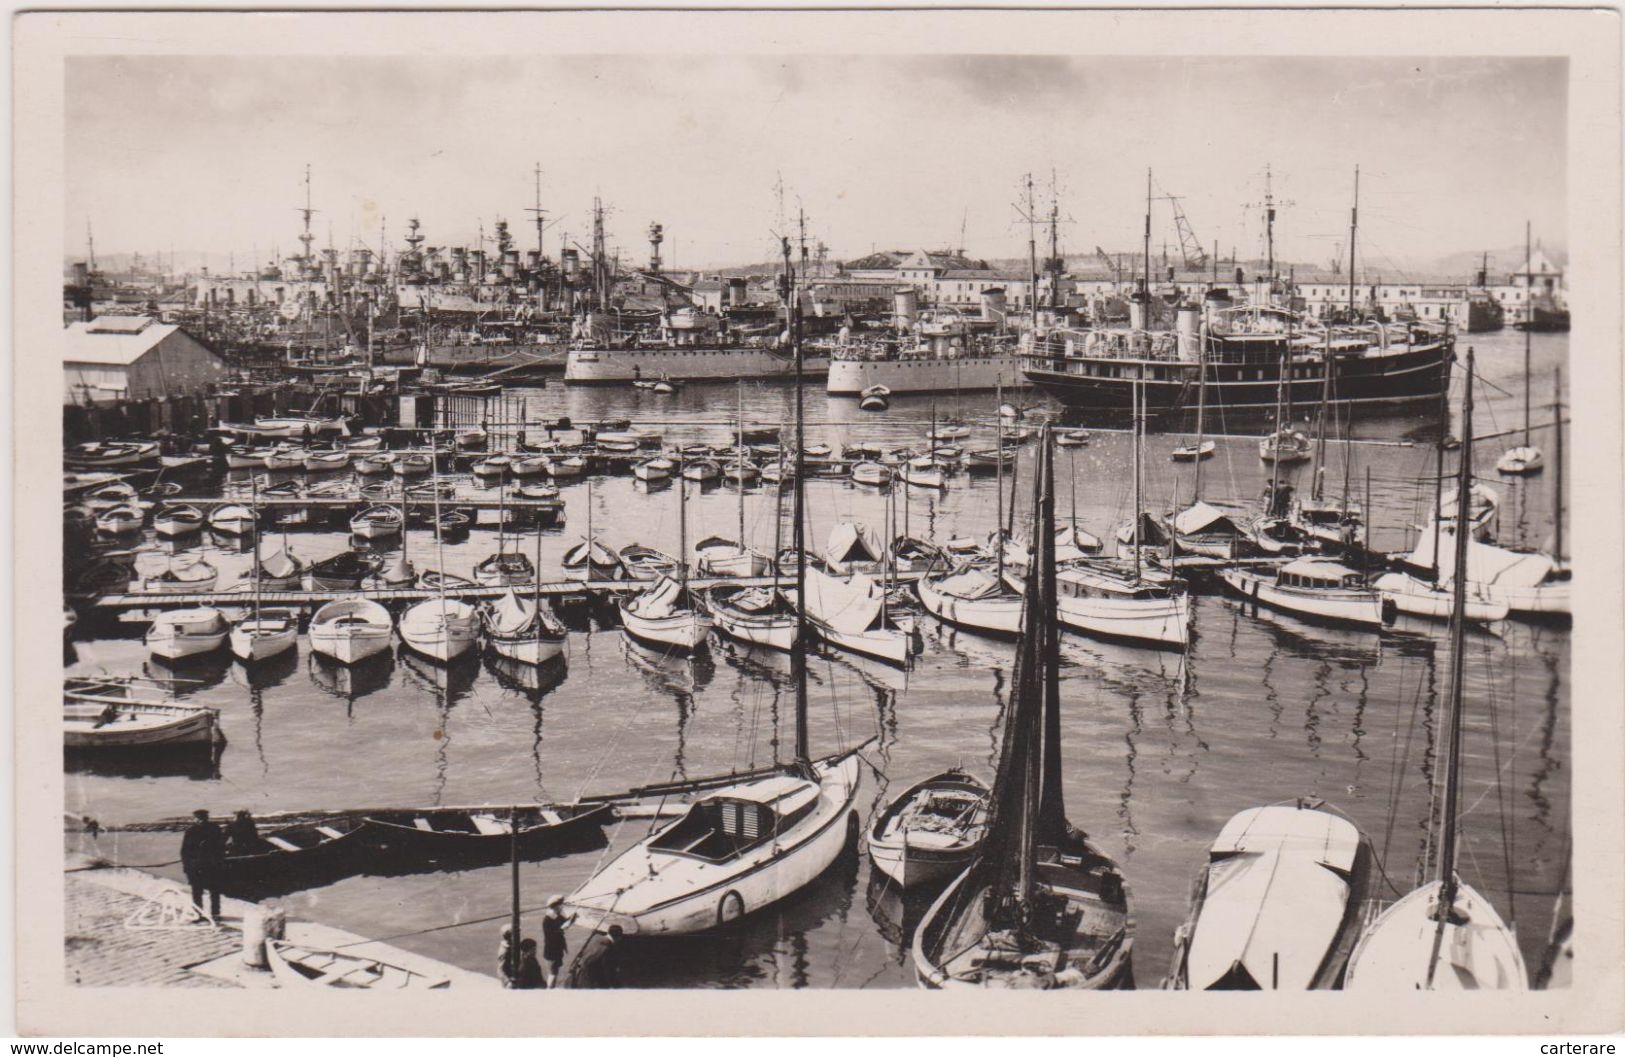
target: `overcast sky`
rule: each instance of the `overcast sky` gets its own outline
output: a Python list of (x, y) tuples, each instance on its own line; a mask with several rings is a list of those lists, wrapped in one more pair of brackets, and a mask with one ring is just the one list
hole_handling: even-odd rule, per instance
[[(379, 244), (381, 219), (397, 249), (409, 216), (421, 218), (430, 245), (472, 239), (480, 226), (505, 217), (532, 248), (533, 166), (542, 164), (542, 203), (559, 222), (547, 235), (550, 255), (564, 232), (586, 243), (594, 194), (610, 205), (611, 244), (642, 262), (649, 221), (665, 224), (667, 261), (679, 268), (765, 259), (772, 251), (780, 173), (792, 213), (798, 200), (834, 257), (960, 243), (982, 257), (1025, 255), (1027, 231), (1014, 206), (1031, 170), (1045, 210), (1052, 171), (1061, 190), (1064, 248), (1130, 250), (1139, 245), (1147, 167), (1160, 194), (1177, 194), (1203, 246), (1261, 255), (1264, 166), (1271, 165), (1280, 208), (1277, 256), (1324, 264), (1346, 239), (1354, 166), (1360, 166), (1362, 268), (1521, 243), (1525, 217), (1549, 245), (1565, 245), (1567, 65), (1563, 59), (1362, 59), (911, 57), (535, 57), (505, 59), (385, 58), (75, 58), (68, 63), (66, 246), (83, 253), (86, 220), (94, 222), (98, 252), (235, 251), (242, 266), (252, 251), (295, 253), (304, 164), (312, 164), (318, 245)], [(1154, 252), (1178, 245), (1167, 201), (1154, 206)]]

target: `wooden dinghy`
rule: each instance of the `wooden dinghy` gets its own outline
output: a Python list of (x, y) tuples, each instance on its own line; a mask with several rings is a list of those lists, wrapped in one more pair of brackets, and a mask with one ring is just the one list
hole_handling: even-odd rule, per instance
[[(507, 860), (514, 852), (513, 814), (509, 809), (495, 808), (486, 811), (449, 809), (433, 810), (404, 810), (375, 813), (366, 817), (366, 842), (375, 857), (394, 866), (451, 866)], [(531, 860), (602, 843), (602, 826), (611, 819), (611, 808), (607, 803), (518, 808), (517, 850), (520, 857)]]
[(257, 844), (245, 849), (228, 848), (221, 870), (220, 885), (227, 894), (286, 887), (290, 884), (315, 880), (347, 862), (351, 852), (359, 850), (363, 822), (358, 819), (334, 819), (326, 821), (280, 827), (260, 835)]
[(986, 829), (989, 789), (983, 782), (956, 767), (916, 783), (890, 803), (872, 822), (867, 835), (868, 854), (876, 867), (899, 886), (906, 888), (944, 879), (963, 870), (979, 848)]
[(450, 986), (450, 980), (428, 976), (372, 958), (299, 945), (281, 940), (266, 940), (267, 959), (279, 987), (296, 988), (314, 986), (347, 989), (390, 990), (401, 989), (444, 989)]
[(69, 699), (64, 705), (64, 748), (68, 750), (137, 750), (186, 746), (207, 747), (224, 738), (218, 735), (218, 713), (210, 708), (143, 702), (102, 702)]

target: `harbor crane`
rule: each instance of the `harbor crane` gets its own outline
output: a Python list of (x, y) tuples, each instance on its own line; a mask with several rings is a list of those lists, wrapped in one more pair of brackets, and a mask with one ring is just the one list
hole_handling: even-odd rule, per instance
[(1180, 204), (1181, 196), (1165, 194), (1156, 198), (1171, 202), (1176, 230), (1180, 244), (1180, 250), (1184, 264), (1187, 269), (1199, 270), (1206, 267), (1208, 262), (1207, 253), (1202, 247)]

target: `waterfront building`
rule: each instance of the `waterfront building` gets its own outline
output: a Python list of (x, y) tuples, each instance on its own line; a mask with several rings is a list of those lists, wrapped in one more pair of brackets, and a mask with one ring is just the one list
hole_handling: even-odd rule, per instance
[(102, 316), (88, 322), (75, 322), (66, 328), (64, 338), (65, 404), (84, 405), (192, 394), (225, 380), (226, 364), (214, 350), (178, 325), (163, 323), (146, 316)]

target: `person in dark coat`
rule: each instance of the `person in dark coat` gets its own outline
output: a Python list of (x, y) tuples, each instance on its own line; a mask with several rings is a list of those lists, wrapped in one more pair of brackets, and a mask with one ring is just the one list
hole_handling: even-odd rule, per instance
[(545, 963), (545, 981), (548, 988), (559, 987), (562, 966), (568, 947), (564, 931), (565, 927), (575, 920), (575, 914), (565, 918), (562, 910), (563, 896), (555, 895), (548, 900), (546, 911), (542, 919), (543, 942), (542, 947), (542, 958)]
[(621, 967), (620, 962), (623, 952), (623, 931), (620, 925), (611, 925), (607, 932), (594, 934), (572, 966), (569, 986), (582, 989), (613, 989), (621, 987)]
[(261, 843), (255, 822), (250, 812), (246, 809), (239, 809), (226, 829), (226, 855), (248, 855), (258, 851)]
[(203, 897), (206, 890), (210, 898), (210, 917), (217, 920), (220, 915), (220, 895), (218, 884), (224, 857), (225, 840), (220, 828), (210, 819), (207, 810), (200, 809), (194, 812), (195, 821), (184, 833), (181, 850), (181, 861), (186, 878), (191, 887), (192, 902), (201, 915), (203, 911)]
[(537, 944), (535, 939), (526, 937), (520, 943), (520, 962), (517, 976), (513, 984), (514, 989), (545, 989), (546, 983), (542, 968), (537, 957)]

